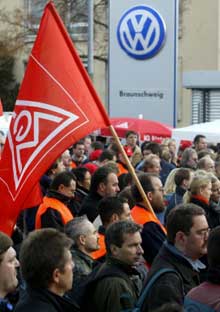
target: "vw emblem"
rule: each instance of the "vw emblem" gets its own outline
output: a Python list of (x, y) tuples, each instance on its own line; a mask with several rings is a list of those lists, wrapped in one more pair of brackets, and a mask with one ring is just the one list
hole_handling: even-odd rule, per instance
[(147, 6), (142, 5), (140, 6), (136, 6), (130, 9), (124, 13), (119, 22), (117, 29), (117, 38), (119, 43), (121, 47), (127, 54), (133, 58), (140, 60), (144, 60), (152, 57), (157, 54), (162, 47), (164, 43), (166, 34), (166, 28), (163, 19), (159, 13), (155, 10)]

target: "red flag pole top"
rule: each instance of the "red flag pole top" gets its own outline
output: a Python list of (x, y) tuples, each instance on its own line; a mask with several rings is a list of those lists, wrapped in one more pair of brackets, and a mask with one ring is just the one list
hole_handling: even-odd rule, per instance
[(32, 206), (35, 198), (37, 204), (39, 200), (35, 192), (38, 181), (48, 168), (63, 151), (79, 139), (97, 129), (110, 125), (110, 121), (104, 108), (76, 51), (61, 19), (50, 1), (45, 8), (38, 33), (29, 60), (23, 81), (19, 92), (9, 130), (0, 165), (0, 230), (6, 233), (11, 234), (18, 215), (22, 208)]

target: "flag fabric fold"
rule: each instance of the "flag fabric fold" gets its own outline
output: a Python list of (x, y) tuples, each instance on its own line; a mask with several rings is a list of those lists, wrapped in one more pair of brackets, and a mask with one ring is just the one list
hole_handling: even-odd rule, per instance
[[(53, 5), (50, 1), (45, 8), (36, 40), (33, 47), (22, 84), (19, 92), (9, 130), (0, 165), (0, 230), (10, 234), (21, 209), (28, 206), (28, 195), (32, 194), (32, 205), (34, 200), (36, 184), (47, 169), (63, 151), (76, 141), (95, 130), (110, 125), (110, 121), (106, 112), (75, 49), (62, 21)], [(36, 192), (36, 204), (39, 200), (38, 192)]]

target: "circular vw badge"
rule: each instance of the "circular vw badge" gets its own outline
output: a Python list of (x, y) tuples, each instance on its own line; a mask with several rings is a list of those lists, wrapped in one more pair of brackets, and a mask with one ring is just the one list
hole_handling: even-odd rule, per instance
[(117, 29), (117, 38), (119, 43), (121, 47), (127, 54), (133, 58), (140, 60), (144, 60), (152, 57), (157, 54), (163, 45), (165, 40), (166, 32), (165, 24), (160, 14), (156, 11), (150, 7), (141, 5), (142, 6), (136, 6), (130, 9), (124, 13), (119, 22)]

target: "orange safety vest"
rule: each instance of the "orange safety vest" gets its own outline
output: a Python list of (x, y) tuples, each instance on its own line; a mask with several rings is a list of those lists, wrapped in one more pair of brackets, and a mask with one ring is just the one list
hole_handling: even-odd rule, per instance
[(66, 223), (74, 218), (67, 206), (65, 205), (60, 201), (54, 198), (50, 198), (45, 196), (43, 199), (43, 202), (39, 207), (37, 211), (35, 222), (35, 229), (40, 229), (41, 227), (41, 216), (46, 212), (48, 208), (51, 208), (59, 212), (61, 216), (63, 224), (67, 224)]
[(95, 251), (91, 253), (91, 257), (95, 260), (97, 260), (102, 257), (106, 255), (105, 237), (105, 235), (99, 233), (99, 246), (100, 246), (99, 250)]
[(166, 235), (167, 233), (167, 232), (165, 228), (158, 219), (158, 218), (153, 215), (150, 211), (145, 209), (145, 208), (138, 206), (134, 206), (131, 211), (131, 214), (134, 221), (135, 222), (141, 225), (143, 225), (148, 222), (154, 222), (158, 224), (161, 228)]
[(128, 173), (128, 171), (123, 164), (118, 162), (117, 164), (118, 168), (118, 172), (119, 171), (117, 175), (118, 177), (122, 174), (124, 174)]

